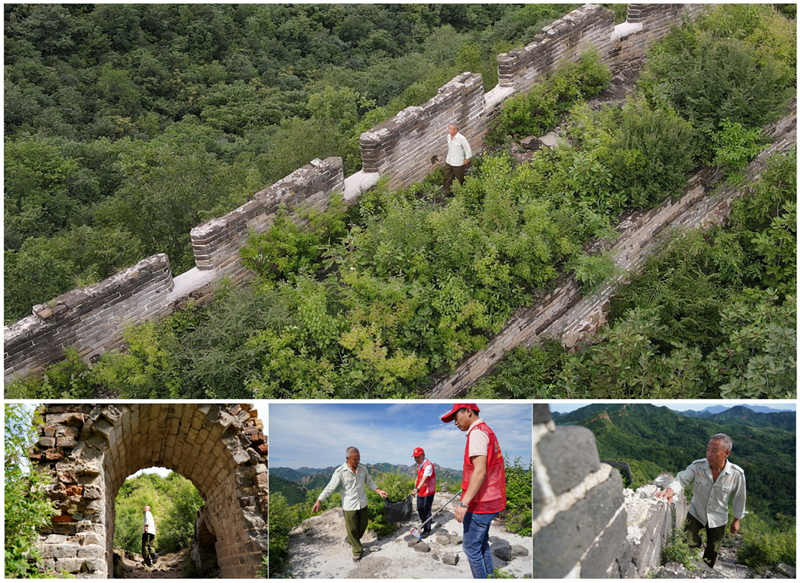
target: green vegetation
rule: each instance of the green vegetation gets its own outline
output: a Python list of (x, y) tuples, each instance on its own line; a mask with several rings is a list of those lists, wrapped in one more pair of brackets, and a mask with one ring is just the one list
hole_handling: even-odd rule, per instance
[(159, 553), (173, 553), (190, 546), (194, 530), (197, 512), (204, 503), (198, 491), (190, 481), (174, 472), (170, 472), (165, 478), (151, 472), (127, 479), (120, 488), (115, 501), (114, 547), (141, 554), (142, 518), (144, 505), (150, 506), (156, 523), (155, 547)]
[(26, 5), (8, 6), (5, 13), (5, 320), (12, 321), (27, 315), (32, 307), (76, 286), (94, 283), (152, 253), (167, 252), (175, 274), (194, 266), (188, 235), (191, 227), (243, 204), (247, 197), (317, 157), (343, 156), (348, 175), (359, 167), (358, 135), (407, 106), (422, 104), (453, 76), (465, 70), (481, 73), (488, 89), (496, 84), (496, 54), (528, 42), (544, 26), (577, 5)]
[(682, 564), (686, 569), (691, 571), (695, 569), (700, 552), (697, 548), (693, 549), (689, 547), (686, 531), (682, 529), (674, 530), (670, 538), (669, 542), (664, 548), (662, 554), (662, 562), (676, 562)]
[(500, 114), (493, 122), (486, 139), (488, 144), (497, 145), (502, 143), (509, 137), (541, 136), (552, 129), (573, 104), (595, 96), (602, 92), (609, 84), (611, 77), (608, 67), (601, 63), (596, 53), (590, 52), (583, 54), (577, 63), (566, 65), (551, 75), (547, 82), (537, 83), (526, 94), (513, 97), (504, 102)]
[(743, 542), (738, 552), (737, 559), (743, 563), (759, 571), (763, 571), (764, 567), (771, 567), (780, 562), (796, 565), (796, 521), (794, 515), (784, 515), (778, 514), (775, 518), (759, 513), (749, 513), (746, 517), (746, 523), (742, 530)]
[[(297, 503), (288, 502), (285, 493), (295, 498), (297, 490), (286, 486), (292, 481), (282, 478), (277, 479), (277, 489), (272, 489), (276, 475), (270, 475), (270, 510), (269, 514), (270, 576), (292, 576), (285, 572), (288, 560), (289, 533), (293, 528), (312, 515), (311, 508), (330, 476), (325, 474), (320, 486), (306, 490), (305, 499)], [(525, 536), (530, 536), (532, 520), (531, 470), (523, 468), (519, 459), (506, 465), (507, 509), (500, 515), (509, 531)], [(373, 468), (369, 471), (377, 485), (388, 493), (388, 501), (402, 501), (414, 487), (414, 478), (410, 475), (391, 471), (379, 472)], [(397, 526), (385, 521), (383, 515), (383, 500), (373, 491), (367, 490), (369, 516), (368, 529), (380, 536), (396, 532)], [(322, 511), (341, 506), (341, 496), (337, 491), (322, 504)], [(448, 492), (457, 492), (460, 487), (459, 483), (446, 483)], [(439, 490), (445, 481), (437, 478)]]
[(55, 574), (46, 572), (40, 563), (42, 558), (36, 546), (40, 529), (50, 524), (51, 518), (56, 512), (45, 490), (50, 481), (49, 477), (31, 464), (27, 456), (27, 451), (38, 439), (38, 426), (42, 423), (30, 405), (16, 404), (6, 404), (5, 408), (4, 427), (4, 503), (5, 578), (51, 577)]
[(476, 397), (660, 397), (789, 398), (795, 396), (795, 336), (796, 154), (774, 157), (751, 193), (733, 204), (729, 227), (689, 233), (676, 240), (649, 261), (642, 273), (621, 289), (612, 301), (608, 323), (595, 338), (595, 344), (575, 354), (568, 354), (556, 344), (513, 351), (491, 376), (478, 383), (470, 393)]
[[(515, 165), (505, 153), (477, 157), (464, 186), (455, 185), (453, 198), (441, 202), (436, 177), (397, 193), (379, 185), (348, 210), (337, 199), (327, 212), (310, 217), (310, 227), (301, 229), (283, 217), (267, 233), (252, 237), (241, 256), (260, 277), (247, 289), (222, 288), (209, 307), (190, 307), (156, 324), (146, 324), (127, 331), (128, 353), (105, 355), (91, 368), (73, 358), (49, 368), (42, 379), (11, 384), (6, 395), (80, 397), (104, 394), (125, 397), (395, 398), (419, 396), (467, 355), (485, 346), (514, 311), (546, 293), (564, 273), (574, 275), (588, 290), (613, 274), (608, 258), (587, 255), (586, 249), (597, 239), (613, 240), (614, 226), (625, 212), (650, 208), (680, 194), (691, 171), (712, 159), (735, 172), (754, 155), (758, 125), (778, 115), (793, 82), (793, 54), (764, 50), (768, 38), (786, 42), (786, 20), (767, 5), (745, 11), (721, 5), (698, 25), (688, 24), (670, 34), (658, 48), (637, 93), (622, 106), (593, 110), (581, 103), (573, 105), (565, 122), (571, 145), (538, 153), (530, 163)], [(794, 395), (794, 191), (793, 156), (774, 162), (755, 194), (736, 204), (731, 230), (691, 235), (672, 245), (612, 306), (611, 323), (593, 348), (568, 356), (551, 347), (518, 352), (511, 359), (513, 374), (499, 370), (500, 381), (489, 379), (473, 390), (473, 395), (527, 397), (782, 397)], [(753, 99), (736, 75), (720, 76), (714, 89), (738, 124), (699, 104), (706, 90), (701, 72), (716, 62), (697, 57), (692, 84), (680, 85), (684, 41), (709, 47), (733, 41), (717, 32), (727, 27), (750, 31), (736, 35), (736, 50), (762, 69), (776, 72), (781, 99)], [(536, 87), (536, 95), (561, 95), (578, 70), (590, 69), (593, 88), (602, 74), (588, 57)], [(668, 91), (653, 82), (669, 78)]]

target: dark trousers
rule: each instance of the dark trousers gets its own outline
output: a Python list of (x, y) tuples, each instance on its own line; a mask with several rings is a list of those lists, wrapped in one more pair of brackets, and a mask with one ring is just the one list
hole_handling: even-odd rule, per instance
[[(432, 506), (434, 495), (424, 497), (418, 496), (417, 499), (417, 508), (420, 520), (424, 522), (432, 515)], [(423, 525), (422, 534), (429, 534), (432, 526), (432, 521), (429, 521)]]
[(700, 533), (705, 528), (707, 537), (707, 542), (703, 557), (704, 562), (713, 568), (724, 536), (726, 525), (710, 528), (706, 525), (703, 525), (700, 521), (690, 514), (688, 514), (685, 528), (688, 534), (689, 542), (689, 546), (693, 548), (700, 548), (702, 544)]
[(359, 510), (351, 511), (344, 511), (345, 526), (347, 534), (347, 542), (351, 545), (353, 556), (361, 556), (363, 549), (360, 539), (365, 533), (369, 519), (367, 506)]
[(444, 177), (444, 189), (446, 194), (450, 194), (451, 190), (451, 186), (454, 179), (458, 180), (460, 184), (463, 184), (467, 166), (465, 164), (461, 166), (452, 166), (446, 163), (445, 162)]
[(142, 556), (144, 561), (147, 566), (151, 565), (154, 554), (152, 544), (154, 540), (155, 534), (151, 533), (142, 533)]

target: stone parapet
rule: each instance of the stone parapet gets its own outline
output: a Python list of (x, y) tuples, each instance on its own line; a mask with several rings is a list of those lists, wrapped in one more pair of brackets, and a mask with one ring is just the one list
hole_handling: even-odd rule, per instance
[(42, 529), (39, 544), (47, 568), (70, 573), (82, 577), (109, 577), (113, 572), (114, 500), (124, 480), (140, 469), (156, 466), (172, 469), (192, 481), (205, 501), (204, 529), (205, 561), (209, 563), (208, 553), (213, 550), (222, 577), (256, 577), (267, 549), (268, 490), (267, 485), (267, 446), (256, 411), (248, 405), (146, 404), (119, 404), (106, 406), (50, 404), (42, 407), (43, 424), (38, 441), (29, 454), (31, 460), (51, 475), (53, 480), (47, 491), (58, 512), (50, 525)]
[(450, 122), (459, 126), (459, 131), (466, 137), (475, 153), (480, 152), (487, 127), (484, 111), (484, 95), (481, 75), (466, 72), (458, 75), (440, 89), (437, 95), (421, 106), (408, 107), (389, 120), (361, 134), (360, 141), (363, 171), (367, 173), (375, 172), (388, 178), (390, 188), (402, 188), (423, 179), (438, 166), (444, 163), (447, 151), (447, 127)]
[(48, 364), (63, 357), (64, 348), (74, 347), (83, 359), (91, 362), (105, 352), (123, 345), (122, 332), (126, 326), (162, 317), (169, 312), (169, 297), (173, 284), (168, 257), (164, 254), (158, 254), (143, 260), (131, 267), (94, 285), (70, 291), (47, 302), (33, 307), (33, 314), (4, 329), (4, 362), (6, 382), (20, 376), (24, 376), (40, 371)]
[(220, 276), (236, 277), (244, 271), (239, 255), (239, 249), (246, 243), (249, 233), (262, 233), (269, 229), (277, 213), (282, 207), (297, 220), (301, 220), (299, 213), (305, 210), (326, 210), (331, 192), (344, 190), (342, 158), (333, 157), (323, 160), (316, 159), (265, 189), (253, 195), (251, 200), (224, 216), (212, 219), (192, 229), (190, 235), (197, 268), (201, 270), (216, 269)]
[(533, 42), (522, 48), (497, 55), (499, 85), (514, 88), (515, 92), (523, 92), (529, 90), (533, 85), (565, 63), (577, 61), (581, 54), (590, 49), (594, 49), (602, 61), (606, 61), (612, 49), (612, 36), (614, 29), (613, 11), (598, 5), (586, 4), (547, 26), (534, 38)]
[(626, 556), (631, 550), (626, 538), (627, 521), (621, 477), (615, 468), (600, 462), (594, 436), (590, 430), (576, 426), (556, 426), (549, 415), (547, 405), (535, 405), (539, 410), (534, 412), (533, 441), (533, 574), (535, 578), (583, 577), (587, 578), (620, 577), (620, 558)]

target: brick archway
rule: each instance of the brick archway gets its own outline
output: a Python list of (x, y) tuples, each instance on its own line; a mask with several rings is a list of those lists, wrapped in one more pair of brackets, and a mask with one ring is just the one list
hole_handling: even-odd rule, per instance
[(172, 404), (118, 404), (101, 406), (50, 404), (42, 407), (43, 422), (38, 443), (31, 452), (31, 459), (50, 472), (54, 483), (47, 491), (60, 513), (41, 534), (40, 547), (47, 567), (81, 576), (112, 577), (113, 571), (114, 499), (125, 478), (142, 468), (160, 466), (172, 469), (192, 481), (205, 501), (204, 522), (215, 539), (216, 558), (223, 578), (257, 577), (267, 546), (267, 445), (254, 409), (247, 405)]

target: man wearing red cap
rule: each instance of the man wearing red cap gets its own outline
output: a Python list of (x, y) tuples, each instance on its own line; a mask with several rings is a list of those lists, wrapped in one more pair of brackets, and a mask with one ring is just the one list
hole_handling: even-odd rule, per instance
[(431, 521), (425, 522), (431, 516), (432, 506), (436, 488), (436, 478), (434, 465), (430, 460), (426, 459), (424, 450), (418, 447), (413, 450), (412, 455), (416, 463), (417, 475), (414, 492), (417, 494), (417, 508), (420, 519), (423, 523), (423, 528), (421, 535), (423, 538), (429, 536), (432, 526)]
[(491, 550), (488, 543), (490, 522), (506, 507), (504, 461), (499, 443), (494, 433), (484, 421), (478, 417), (479, 409), (475, 403), (462, 403), (453, 405), (452, 409), (441, 417), (441, 421), (448, 423), (454, 420), (457, 427), (466, 433), (466, 440), (463, 466), (461, 502), (455, 511), (456, 521), (464, 523), (463, 548), (469, 562), (473, 578), (488, 578), (494, 570)]

